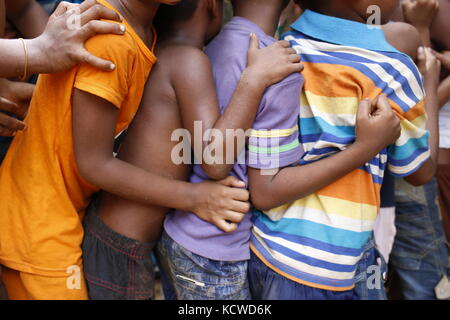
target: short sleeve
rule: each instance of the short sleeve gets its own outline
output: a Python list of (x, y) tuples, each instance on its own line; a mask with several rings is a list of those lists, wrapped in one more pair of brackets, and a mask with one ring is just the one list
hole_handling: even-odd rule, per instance
[(416, 171), (427, 161), (430, 156), (430, 152), (428, 140), (429, 138), (429, 133), (426, 129), (426, 124), (427, 118), (425, 110), (425, 100), (423, 99), (406, 113), (400, 114), (401, 135), (394, 145), (390, 146), (388, 149), (388, 165), (389, 169), (394, 176), (401, 177), (409, 176)]
[(112, 71), (103, 71), (86, 64), (81, 64), (78, 68), (74, 86), (76, 88), (102, 98), (108, 101), (118, 108), (120, 108), (128, 93), (129, 87), (129, 79), (133, 68), (134, 52), (131, 47), (131, 36), (126, 34), (122, 36), (112, 35), (100, 35), (92, 38), (86, 42), (86, 49), (94, 55), (103, 59), (108, 60), (115, 64), (116, 68)]
[(303, 79), (300, 75), (296, 74), (286, 80), (269, 88), (264, 95), (261, 106), (254, 123), (253, 128), (250, 134), (248, 146), (248, 166), (257, 169), (275, 169), (285, 167), (299, 162), (304, 152), (299, 140), (299, 128), (300, 96)]

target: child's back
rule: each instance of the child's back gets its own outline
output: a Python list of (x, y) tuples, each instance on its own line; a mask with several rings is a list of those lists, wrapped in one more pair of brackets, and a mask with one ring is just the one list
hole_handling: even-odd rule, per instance
[(421, 76), (410, 58), (402, 54), (387, 43), (381, 30), (372, 30), (364, 24), (322, 15), (308, 10), (293, 26), (294, 31), (284, 37), (301, 56), (305, 66), (305, 83), (301, 101), (300, 128), (300, 139), (305, 151), (301, 164), (314, 162), (345, 149), (355, 141), (355, 125), (358, 102), (365, 98), (372, 99), (382, 93), (387, 95), (393, 108), (401, 119), (402, 135), (395, 145), (384, 151), (367, 164), (319, 191), (288, 205), (258, 215), (255, 223), (252, 249), (269, 267), (290, 279), (313, 287), (336, 291), (344, 291), (352, 288), (355, 268), (361, 256), (363, 247), (372, 233), (374, 223), (380, 204), (380, 188), (387, 165), (395, 175), (406, 176), (414, 172), (429, 158), (428, 137)]

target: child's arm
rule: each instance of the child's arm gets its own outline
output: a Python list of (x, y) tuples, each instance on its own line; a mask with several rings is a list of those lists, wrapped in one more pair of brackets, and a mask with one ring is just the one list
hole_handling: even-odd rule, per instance
[(433, 41), (446, 50), (450, 50), (450, 35), (449, 37), (450, 29), (450, 1), (446, 0), (439, 0), (439, 11), (431, 26), (431, 37)]
[(345, 150), (319, 161), (306, 165), (282, 168), (278, 173), (270, 175), (260, 169), (249, 168), (249, 184), (252, 204), (262, 211), (271, 209), (304, 197), (330, 184), (365, 164), (372, 159), (383, 149), (394, 142), (400, 136), (400, 128), (399, 121), (393, 112), (386, 97), (382, 95), (374, 101), (364, 100), (360, 102), (357, 118), (357, 134), (356, 141)]
[(15, 82), (5, 79), (0, 78), (0, 111), (8, 112), (15, 115), (17, 119), (2, 112), (0, 112), (0, 136), (14, 136), (17, 130), (23, 130), (27, 127), (22, 120), (25, 118), (35, 85), (21, 82)]
[(439, 105), (438, 92), (440, 68), (440, 64), (437, 58), (432, 53), (431, 49), (421, 47), (418, 51), (418, 61), (419, 68), (424, 77), (424, 82), (426, 97), (425, 105), (427, 116), (427, 129), (430, 134), (429, 138), (430, 158), (416, 172), (404, 178), (407, 182), (415, 186), (419, 186), (427, 183), (434, 177), (437, 168), (439, 147)]
[[(301, 71), (303, 67), (300, 63), (300, 58), (286, 41), (281, 41), (263, 49), (259, 49), (257, 36), (255, 34), (251, 39), (251, 44), (248, 53), (248, 67), (244, 71), (238, 83), (231, 100), (223, 115), (221, 117), (216, 91), (215, 83), (210, 63), (206, 55), (196, 49), (186, 50), (183, 61), (179, 61), (172, 72), (173, 84), (181, 111), (184, 125), (196, 139), (202, 139), (194, 131), (194, 122), (200, 120), (204, 134), (208, 129), (214, 129), (224, 140), (216, 150), (218, 151), (212, 159), (206, 159), (202, 158), (203, 152), (208, 149), (209, 141), (203, 141), (202, 155), (196, 155), (197, 159), (202, 159), (202, 167), (209, 177), (216, 180), (222, 179), (227, 176), (239, 154), (245, 146), (245, 140), (239, 145), (237, 136), (227, 140), (227, 131), (233, 133), (239, 130), (243, 133), (252, 127), (262, 96), (266, 88), (275, 83), (280, 81), (292, 73)], [(234, 149), (230, 148), (229, 142), (233, 143)], [(195, 151), (194, 140), (192, 143)]]
[[(230, 178), (222, 184), (207, 182), (195, 184), (170, 179), (153, 174), (113, 157), (113, 151), (115, 127), (119, 111), (113, 104), (101, 98), (74, 88), (73, 99), (73, 125), (74, 149), (79, 171), (82, 177), (95, 186), (121, 197), (147, 205), (154, 205), (188, 211), (207, 216), (211, 216), (211, 212), (224, 212), (237, 218), (232, 220), (240, 220), (243, 214), (249, 210), (247, 190), (239, 188), (246, 187), (236, 179)], [(237, 227), (222, 225), (224, 229)]]
[(423, 44), (427, 47), (431, 47), (430, 31), (431, 25), (439, 9), (439, 0), (405, 0), (402, 2), (403, 8), (403, 12), (405, 21), (416, 27), (420, 34)]
[[(426, 125), (430, 135), (428, 144), (430, 152), (430, 158), (417, 170), (408, 176), (404, 176), (406, 181), (415, 186), (426, 184), (432, 179), (436, 171), (438, 150), (438, 107), (439, 109), (437, 94), (438, 76), (439, 72), (436, 69), (436, 60), (429, 55), (424, 56), (425, 52), (429, 53), (428, 49), (421, 51), (422, 42), (421, 37), (416, 28), (404, 23), (401, 22), (397, 23), (390, 23), (382, 27), (390, 44), (402, 52), (410, 56), (419, 66), (425, 78), (425, 91), (426, 95), (425, 104), (425, 109), (428, 119)], [(409, 130), (416, 126), (408, 121)], [(416, 148), (424, 148), (424, 145), (416, 145)], [(420, 128), (414, 128), (414, 131), (421, 130)], [(415, 114), (410, 110), (409, 114)], [(430, 68), (430, 73), (426, 71)], [(428, 57), (428, 61), (424, 60)], [(413, 107), (418, 109), (418, 106)]]
[[(440, 84), (438, 89), (438, 93), (439, 105), (442, 108), (450, 99), (450, 76), (447, 76)], [(448, 71), (450, 71), (450, 51), (446, 51), (442, 53), (437, 52), (433, 51), (433, 53), (439, 60), (444, 68)]]
[(450, 76), (447, 76), (440, 84), (439, 86), (438, 93), (439, 105), (441, 109), (449, 100), (450, 102)]
[(6, 0), (6, 12), (8, 20), (14, 25), (23, 37), (28, 38), (33, 38), (37, 37), (42, 34), (49, 19), (48, 15), (42, 7), (38, 4), (36, 0)]

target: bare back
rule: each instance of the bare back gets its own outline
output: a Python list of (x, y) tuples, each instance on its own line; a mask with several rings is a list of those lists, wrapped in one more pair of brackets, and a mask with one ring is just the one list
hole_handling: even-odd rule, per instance
[[(171, 84), (170, 76), (174, 61), (173, 52), (168, 47), (160, 46), (156, 51), (158, 62), (155, 66), (148, 80), (139, 110), (120, 148), (118, 157), (131, 164), (139, 167), (149, 172), (178, 180), (187, 180), (190, 172), (190, 165), (175, 165), (171, 158), (172, 149), (180, 142), (171, 142), (172, 131), (183, 127), (175, 92)], [(155, 206), (147, 206), (120, 198), (114, 195), (104, 192), (99, 203), (99, 215), (106, 224), (115, 231), (133, 239), (148, 242), (154, 242), (159, 238), (165, 215), (171, 209)]]

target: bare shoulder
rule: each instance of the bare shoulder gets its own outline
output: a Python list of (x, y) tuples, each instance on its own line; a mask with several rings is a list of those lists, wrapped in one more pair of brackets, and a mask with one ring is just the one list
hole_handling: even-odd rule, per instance
[(417, 50), (422, 44), (420, 35), (417, 29), (413, 26), (407, 23), (401, 22), (390, 22), (382, 27), (385, 34), (386, 40), (394, 47), (398, 50), (410, 56), (415, 60), (417, 56)]

